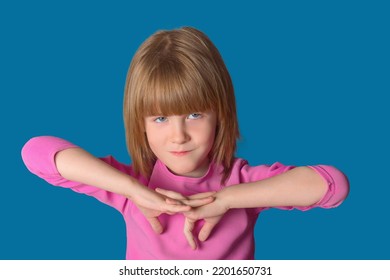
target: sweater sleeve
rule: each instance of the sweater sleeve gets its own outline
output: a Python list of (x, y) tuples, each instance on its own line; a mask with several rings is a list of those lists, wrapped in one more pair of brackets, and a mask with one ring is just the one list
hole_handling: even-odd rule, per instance
[[(303, 207), (297, 206), (288, 206), (277, 207), (275, 208), (287, 210), (298, 209), (304, 211), (317, 207), (324, 208), (334, 208), (340, 205), (346, 198), (349, 192), (349, 185), (348, 178), (339, 170), (333, 166), (323, 165), (318, 165), (314, 166), (307, 166), (309, 167), (317, 172), (327, 183), (328, 189), (324, 196), (316, 203), (312, 205)], [(268, 178), (281, 174), (295, 168), (294, 166), (287, 166), (277, 162), (269, 166), (265, 165), (254, 167), (249, 167), (248, 165), (244, 165), (241, 172), (242, 179), (246, 182), (251, 182)], [(264, 210), (269, 208), (259, 208), (258, 211)]]
[[(66, 149), (79, 147), (63, 139), (51, 136), (41, 136), (30, 139), (22, 148), (22, 158), (26, 166), (29, 171), (53, 185), (71, 189), (73, 191), (91, 196), (123, 213), (129, 202), (127, 198), (121, 195), (104, 190), (96, 187), (65, 179), (58, 171), (55, 164), (55, 156), (58, 152)], [(121, 171), (128, 174), (132, 173), (131, 167), (120, 163), (110, 156), (108, 156), (100, 159)]]

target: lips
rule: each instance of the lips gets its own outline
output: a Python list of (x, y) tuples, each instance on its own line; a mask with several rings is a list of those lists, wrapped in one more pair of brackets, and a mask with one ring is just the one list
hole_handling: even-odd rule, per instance
[(190, 153), (190, 151), (170, 151), (172, 152), (169, 152), (175, 156), (179, 156), (177, 157), (184, 156)]

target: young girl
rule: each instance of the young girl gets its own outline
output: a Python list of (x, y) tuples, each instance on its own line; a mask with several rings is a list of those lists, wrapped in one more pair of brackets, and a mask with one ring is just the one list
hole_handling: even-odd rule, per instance
[(132, 60), (127, 77), (124, 100), (124, 119), (127, 143), (132, 162), (131, 166), (120, 163), (110, 156), (99, 159), (66, 140), (48, 136), (34, 137), (23, 146), (22, 157), (28, 169), (51, 184), (68, 188), (76, 192), (91, 196), (121, 212), (125, 220), (127, 235), (127, 259), (254, 259), (254, 227), (260, 212), (271, 207), (306, 210), (316, 207), (332, 208), (341, 204), (348, 194), (349, 188), (347, 178), (336, 168), (325, 165), (296, 167), (275, 163), (271, 165), (250, 166), (245, 160), (234, 157), (237, 139), (239, 135), (233, 87), (228, 71), (217, 49), (203, 33), (193, 28), (182, 28), (177, 30), (156, 32), (142, 44)]

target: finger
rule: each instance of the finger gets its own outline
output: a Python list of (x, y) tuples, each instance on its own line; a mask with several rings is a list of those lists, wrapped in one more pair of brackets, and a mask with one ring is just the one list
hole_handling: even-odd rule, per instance
[(165, 201), (167, 204), (174, 205), (182, 205), (184, 204), (180, 201), (169, 198), (166, 198)]
[(198, 236), (199, 240), (203, 242), (203, 241), (207, 240), (215, 226), (217, 225), (220, 219), (218, 218), (210, 218), (212, 219), (207, 219), (204, 224), (200, 231)]
[(208, 197), (204, 198), (198, 199), (185, 200), (181, 202), (184, 204), (193, 207), (197, 207), (205, 205), (210, 203), (214, 201), (215, 198), (213, 197)]
[(174, 200), (170, 198), (166, 198), (166, 203), (170, 205), (185, 205), (193, 207), (197, 207), (205, 205), (210, 203), (214, 201), (215, 198), (213, 197), (208, 197), (208, 198), (189, 200), (182, 200), (180, 201)]
[(186, 197), (181, 194), (177, 192), (164, 189), (158, 188), (155, 189), (156, 192), (168, 197), (172, 199), (179, 200), (184, 200), (188, 198)]
[(187, 241), (192, 249), (195, 250), (197, 247), (195, 239), (192, 232), (194, 228), (195, 222), (195, 220), (191, 220), (187, 218), (185, 219), (184, 230), (184, 234), (187, 240)]
[(215, 199), (214, 197), (210, 196), (208, 196), (208, 197), (196, 199), (188, 199), (180, 200), (180, 201), (169, 198), (166, 198), (166, 203), (172, 205), (187, 205), (193, 207), (197, 207), (205, 205), (210, 203), (214, 201)]
[(191, 210), (191, 206), (185, 205), (172, 205), (166, 204), (163, 212), (165, 213), (169, 212), (176, 213), (186, 212)]
[(200, 218), (198, 217), (200, 217), (198, 213), (200, 208), (195, 208), (193, 209), (189, 210), (191, 211), (183, 212), (183, 213), (186, 218), (194, 220), (199, 220)]
[(191, 199), (200, 199), (214, 196), (216, 192), (217, 191), (211, 191), (209, 192), (205, 192), (192, 195), (187, 198)]
[(161, 234), (163, 231), (163, 227), (157, 217), (147, 217), (147, 219), (149, 222), (152, 228), (157, 234)]
[(186, 212), (183, 213), (186, 217), (192, 220), (198, 220), (203, 219), (210, 216), (208, 214), (209, 205), (204, 205), (206, 206), (199, 207), (197, 208), (195, 207)]

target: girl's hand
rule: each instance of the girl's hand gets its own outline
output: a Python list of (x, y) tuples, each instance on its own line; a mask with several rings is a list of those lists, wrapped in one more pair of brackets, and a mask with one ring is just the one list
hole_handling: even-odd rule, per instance
[[(161, 194), (167, 196), (166, 202), (173, 205), (178, 204), (182, 204), (187, 205), (192, 207), (192, 210), (188, 211), (184, 213), (186, 216), (184, 228), (184, 234), (188, 242), (192, 249), (196, 250), (196, 242), (192, 232), (194, 228), (196, 221), (200, 219), (205, 218), (205, 223), (202, 228), (200, 232), (198, 237), (200, 241), (205, 241), (208, 237), (212, 230), (222, 217), (225, 212), (223, 206), (222, 209), (220, 203), (213, 203), (215, 199), (214, 194), (215, 196), (216, 192), (208, 192), (196, 194), (188, 197), (176, 192), (158, 188), (157, 187), (156, 191)], [(210, 206), (206, 208), (206, 206)]]
[(198, 238), (201, 241), (205, 241), (209, 236), (213, 229), (218, 223), (224, 214), (228, 211), (229, 207), (224, 203), (223, 192), (211, 192), (201, 193), (186, 197), (176, 192), (160, 189), (156, 189), (156, 191), (168, 197), (167, 203), (174, 204), (178, 202), (192, 207), (192, 209), (184, 213), (186, 217), (184, 228), (184, 234), (191, 248), (195, 250), (197, 248), (196, 241), (193, 235), (194, 226), (197, 220), (204, 219), (205, 223), (199, 233)]
[(164, 213), (171, 215), (173, 214), (186, 212), (192, 209), (192, 207), (196, 207), (204, 205), (213, 201), (213, 197), (212, 196), (215, 192), (202, 193), (187, 197), (175, 192), (157, 188), (156, 190), (149, 189), (135, 181), (132, 181), (132, 192), (133, 194), (130, 198), (140, 210), (148, 221), (155, 232), (159, 234), (163, 232), (163, 227), (157, 217)]
[(208, 192), (200, 193), (189, 196), (185, 196), (177, 192), (159, 188), (156, 188), (155, 191), (162, 195), (166, 197), (166, 202), (171, 205), (185, 205), (193, 207), (197, 207), (205, 205), (210, 203), (214, 200), (214, 196), (216, 192)]
[(223, 216), (229, 209), (224, 203), (222, 198), (218, 197), (218, 193), (215, 199), (212, 203), (196, 208), (184, 213), (186, 217), (184, 228), (184, 234), (191, 248), (195, 250), (197, 247), (197, 243), (195, 238), (193, 234), (194, 227), (197, 220), (204, 219), (205, 222), (198, 235), (198, 239), (203, 242), (208, 238), (211, 233), (213, 229), (219, 222)]
[[(133, 186), (134, 189), (136, 189), (136, 194), (129, 198), (136, 204), (136, 205), (140, 210), (146, 218), (155, 232), (159, 234), (163, 232), (163, 228), (158, 218), (162, 213), (172, 214), (184, 212), (191, 210), (191, 206), (185, 204), (177, 200), (168, 197), (144, 186), (138, 183), (137, 186)], [(168, 199), (170, 202), (169, 204), (167, 201)]]

